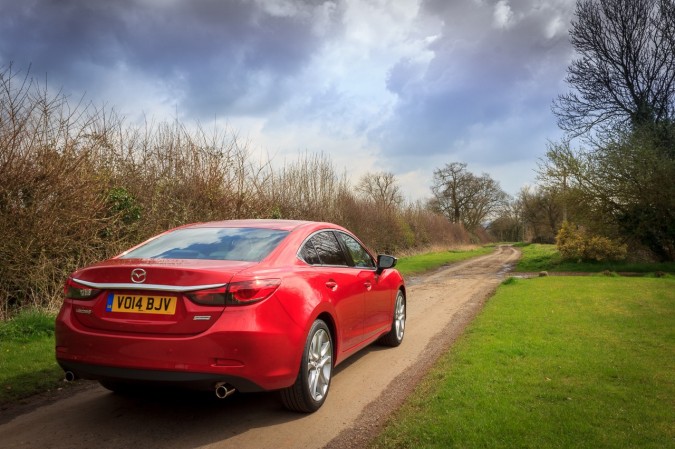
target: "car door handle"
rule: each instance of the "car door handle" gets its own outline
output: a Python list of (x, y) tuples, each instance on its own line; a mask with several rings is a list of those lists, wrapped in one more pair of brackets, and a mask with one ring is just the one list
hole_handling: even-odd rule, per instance
[(326, 285), (326, 287), (334, 291), (337, 287), (338, 285), (336, 281), (330, 280), (331, 281), (327, 281), (325, 285)]
[(366, 289), (366, 290), (370, 291), (372, 287), (372, 283), (370, 281), (366, 281), (365, 283), (364, 281), (364, 285)]

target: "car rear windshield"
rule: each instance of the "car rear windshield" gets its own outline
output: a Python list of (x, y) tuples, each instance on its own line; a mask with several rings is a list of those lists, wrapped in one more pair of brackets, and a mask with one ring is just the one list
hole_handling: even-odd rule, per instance
[(174, 231), (160, 236), (133, 250), (123, 254), (120, 258), (183, 259), (225, 260), (242, 261), (259, 261), (266, 257), (284, 238), (289, 231), (270, 229), (248, 228), (188, 228)]

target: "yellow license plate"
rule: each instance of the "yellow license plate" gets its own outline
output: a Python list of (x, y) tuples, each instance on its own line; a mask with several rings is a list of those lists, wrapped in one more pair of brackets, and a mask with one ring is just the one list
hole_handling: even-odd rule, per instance
[(174, 315), (177, 302), (177, 297), (170, 296), (144, 295), (135, 295), (117, 294), (109, 293), (108, 300), (106, 306), (106, 311), (111, 312), (145, 313), (152, 314)]

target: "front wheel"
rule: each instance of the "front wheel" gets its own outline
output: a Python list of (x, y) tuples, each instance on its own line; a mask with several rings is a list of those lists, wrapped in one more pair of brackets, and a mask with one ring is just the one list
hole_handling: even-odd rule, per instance
[(307, 413), (317, 411), (324, 402), (328, 393), (332, 372), (333, 345), (330, 332), (324, 321), (316, 320), (313, 324), (308, 335), (305, 345), (299, 373), (294, 384), (287, 388), (281, 390), (281, 398), (284, 405), (288, 410)]
[(380, 338), (379, 342), (384, 345), (392, 347), (400, 346), (404, 336), (406, 320), (406, 300), (403, 293), (400, 289), (397, 294), (391, 330)]

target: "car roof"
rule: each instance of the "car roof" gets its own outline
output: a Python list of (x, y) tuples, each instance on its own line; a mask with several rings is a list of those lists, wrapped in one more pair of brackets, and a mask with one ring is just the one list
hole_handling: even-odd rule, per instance
[(231, 220), (217, 221), (189, 224), (180, 228), (258, 228), (291, 231), (301, 227), (310, 226), (322, 227), (322, 226), (341, 229), (341, 227), (335, 224), (309, 221), (299, 220), (260, 219), (242, 219), (238, 220)]

